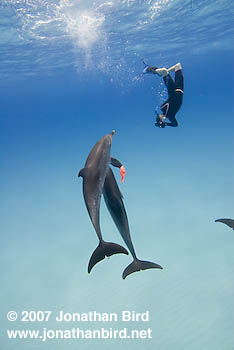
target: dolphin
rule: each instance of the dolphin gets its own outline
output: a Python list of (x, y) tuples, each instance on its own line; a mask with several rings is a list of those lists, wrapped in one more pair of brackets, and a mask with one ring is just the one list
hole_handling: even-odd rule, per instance
[(215, 222), (220, 222), (225, 224), (234, 230), (234, 220), (232, 219), (226, 218), (222, 218), (220, 219), (216, 219)]
[(105, 180), (103, 191), (104, 198), (108, 209), (119, 231), (131, 254), (133, 258), (133, 262), (129, 265), (126, 268), (123, 272), (122, 277), (124, 280), (128, 275), (138, 271), (153, 268), (157, 268), (162, 269), (161, 266), (152, 262), (139, 260), (136, 255), (133, 244), (131, 239), (128, 221), (127, 214), (124, 205), (123, 201), (123, 197), (120, 191), (111, 168), (109, 166)]
[(83, 194), (85, 203), (91, 220), (99, 240), (99, 245), (94, 251), (90, 259), (88, 267), (88, 273), (90, 273), (94, 265), (105, 258), (106, 255), (108, 257), (114, 254), (121, 253), (128, 254), (128, 251), (123, 247), (114, 243), (104, 241), (101, 234), (99, 218), (101, 197), (103, 190), (104, 183), (110, 162), (110, 153), (112, 141), (112, 137), (115, 133), (114, 129), (111, 133), (104, 136), (97, 142), (90, 152), (86, 161), (84, 168), (80, 170), (78, 176), (83, 178)]

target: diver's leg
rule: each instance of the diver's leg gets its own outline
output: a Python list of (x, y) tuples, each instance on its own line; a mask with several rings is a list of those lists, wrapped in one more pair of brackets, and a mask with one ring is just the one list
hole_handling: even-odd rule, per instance
[(164, 77), (163, 78), (165, 85), (168, 91), (168, 95), (170, 99), (175, 92), (176, 86), (174, 81), (170, 75), (171, 74), (169, 74)]
[(180, 90), (184, 91), (184, 80), (182, 70), (180, 69), (181, 70), (177, 70), (175, 73), (175, 81), (176, 89), (182, 89)]
[(181, 63), (177, 63), (177, 64), (168, 68), (168, 72), (175, 72), (175, 89), (181, 89), (183, 91), (184, 86), (184, 82), (182, 70), (182, 66)]

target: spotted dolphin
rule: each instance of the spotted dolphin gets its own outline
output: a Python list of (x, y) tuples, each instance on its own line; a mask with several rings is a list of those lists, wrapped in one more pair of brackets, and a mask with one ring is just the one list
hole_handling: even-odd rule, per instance
[(108, 257), (114, 254), (121, 253), (128, 254), (127, 250), (123, 247), (114, 243), (104, 241), (101, 233), (99, 217), (101, 196), (102, 196), (104, 183), (110, 162), (110, 153), (112, 142), (112, 137), (116, 131), (112, 131), (111, 133), (104, 136), (97, 142), (90, 152), (86, 161), (84, 168), (80, 170), (79, 174), (77, 175), (83, 177), (83, 194), (85, 203), (91, 220), (99, 240), (99, 245), (94, 251), (90, 259), (88, 267), (88, 273), (90, 273), (94, 265), (105, 258), (106, 255)]
[(129, 265), (127, 267), (122, 274), (122, 278), (125, 279), (128, 275), (138, 271), (153, 268), (157, 268), (162, 269), (161, 266), (152, 262), (139, 260), (136, 255), (133, 244), (131, 239), (128, 221), (127, 215), (122, 198), (123, 198), (118, 186), (111, 168), (109, 168), (107, 172), (103, 189), (103, 193), (106, 204), (109, 211), (117, 227), (133, 258), (133, 262)]
[(226, 218), (222, 218), (220, 219), (216, 219), (215, 222), (220, 222), (225, 224), (234, 230), (234, 220), (232, 219)]

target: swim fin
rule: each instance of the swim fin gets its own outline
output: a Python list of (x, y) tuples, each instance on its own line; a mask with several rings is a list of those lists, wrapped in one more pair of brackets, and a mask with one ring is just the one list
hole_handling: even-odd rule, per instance
[(158, 68), (155, 70), (155, 74), (159, 75), (160, 77), (164, 77), (168, 75), (169, 73), (169, 71), (165, 68)]
[(88, 267), (88, 273), (90, 273), (95, 264), (102, 260), (107, 256), (108, 257), (119, 253), (128, 254), (128, 252), (125, 248), (120, 245), (114, 243), (102, 241), (103, 242), (100, 242), (98, 246), (94, 251), (90, 259)]
[(143, 73), (151, 73), (156, 74), (156, 72), (158, 68), (156, 67), (150, 66), (146, 66), (143, 71)]
[(177, 64), (169, 68), (168, 67), (168, 72), (175, 72), (182, 69), (181, 63), (178, 62)]

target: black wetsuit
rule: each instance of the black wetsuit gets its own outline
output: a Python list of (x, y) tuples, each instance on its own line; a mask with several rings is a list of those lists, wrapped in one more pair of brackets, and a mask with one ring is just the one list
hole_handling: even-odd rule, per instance
[(170, 122), (166, 122), (165, 125), (175, 127), (179, 126), (175, 117), (176, 114), (180, 108), (182, 104), (183, 96), (184, 82), (182, 70), (179, 70), (175, 72), (175, 82), (169, 74), (163, 78), (168, 91), (168, 98), (166, 102), (162, 104), (160, 108), (161, 108), (162, 111), (164, 116), (170, 120)]

